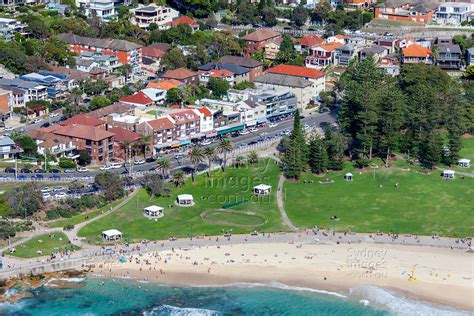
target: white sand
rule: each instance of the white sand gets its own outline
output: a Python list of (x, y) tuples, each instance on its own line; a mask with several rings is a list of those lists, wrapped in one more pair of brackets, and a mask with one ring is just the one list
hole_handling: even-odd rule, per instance
[(215, 285), (241, 282), (260, 283), (279, 282), (289, 285), (341, 292), (360, 285), (372, 285), (404, 292), (421, 299), (474, 312), (474, 254), (459, 250), (444, 248), (413, 246), (402, 246), (383, 244), (333, 244), (269, 243), (267, 244), (244, 244), (195, 248), (186, 250), (164, 251), (146, 254), (142, 256), (134, 256), (132, 262), (107, 264), (95, 268), (92, 273), (113, 277), (129, 277), (170, 284), (183, 285)]

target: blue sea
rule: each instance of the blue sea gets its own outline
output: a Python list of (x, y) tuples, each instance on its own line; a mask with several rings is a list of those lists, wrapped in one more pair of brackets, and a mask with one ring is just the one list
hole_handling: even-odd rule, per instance
[(85, 286), (75, 289), (60, 289), (41, 287), (31, 290), (33, 296), (12, 304), (0, 304), (0, 315), (62, 315), (141, 315), (145, 316), (164, 315), (342, 315), (346, 316), (363, 315), (469, 315), (449, 308), (431, 305), (427, 303), (415, 301), (385, 290), (373, 287), (361, 287), (344, 294), (334, 293), (303, 288), (291, 287), (276, 283), (268, 285), (254, 284), (237, 284), (215, 287), (184, 287), (166, 286), (153, 283), (146, 283), (130, 280), (121, 280), (83, 279), (76, 282), (84, 282)]

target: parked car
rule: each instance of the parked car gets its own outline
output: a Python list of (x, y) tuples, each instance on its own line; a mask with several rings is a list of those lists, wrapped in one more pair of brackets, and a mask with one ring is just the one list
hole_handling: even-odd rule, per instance
[(54, 112), (50, 114), (50, 117), (53, 118), (58, 116), (60, 114), (56, 113), (54, 113)]
[(244, 129), (245, 130), (242, 130), (238, 133), (241, 135), (246, 135), (250, 133), (248, 130)]
[(50, 123), (48, 122), (44, 123), (41, 125), (41, 128), (46, 128), (50, 126)]
[(111, 169), (113, 168), (109, 165), (102, 165), (99, 169), (102, 171), (106, 171)]
[(17, 175), (17, 180), (23, 181), (28, 179), (27, 178), (25, 175), (24, 175), (19, 175), (18, 177)]
[(156, 159), (152, 157), (149, 157), (145, 159), (146, 163), (151, 163), (156, 161)]
[(65, 191), (65, 188), (61, 186), (56, 186), (58, 187), (54, 187), (53, 186), (52, 191), (55, 192)]
[(278, 124), (271, 122), (273, 123), (269, 123), (268, 126), (270, 128), (276, 127), (277, 125)]
[(252, 128), (251, 129), (250, 127), (249, 132), (253, 132), (251, 133), (256, 132), (258, 131), (258, 129), (254, 127)]
[(54, 169), (50, 169), (49, 172), (50, 173), (60, 173), (62, 172), (58, 169), (52, 168)]
[(43, 199), (48, 199), (52, 197), (50, 193), (46, 192), (44, 193), (43, 194)]
[(71, 168), (68, 168), (64, 169), (64, 172), (67, 173), (74, 173), (75, 171), (76, 170)]
[(208, 139), (206, 139), (202, 141), (201, 144), (202, 146), (206, 146), (212, 144), (212, 141)]
[(179, 159), (180, 158), (184, 157), (186, 155), (184, 153), (180, 152), (176, 154), (175, 153), (175, 158)]
[(14, 173), (17, 171), (13, 168), (6, 168), (5, 171), (7, 173)]
[(5, 126), (4, 130), (8, 132), (9, 131), (13, 131), (13, 127)]
[(79, 172), (88, 172), (89, 170), (85, 167), (78, 167), (77, 170)]
[(41, 122), (41, 118), (36, 118), (34, 121), (34, 123), (38, 123)]
[(40, 192), (45, 193), (50, 191), (51, 189), (48, 187), (44, 187), (40, 189)]
[(67, 194), (64, 192), (58, 192), (60, 193), (56, 193), (54, 196), (54, 197), (59, 199), (67, 197)]
[(123, 165), (120, 163), (111, 163), (110, 166), (112, 169), (118, 169), (122, 168)]
[(40, 174), (36, 174), (32, 176), (31, 179), (34, 180), (43, 180), (44, 178), (44, 176)]
[(145, 160), (141, 159), (138, 159), (134, 161), (135, 166), (136, 165), (140, 165), (145, 163)]
[(34, 171), (32, 172), (37, 173), (46, 173), (46, 170), (38, 168), (39, 169), (34, 169)]
[(20, 173), (32, 173), (32, 171), (26, 168), (22, 168), (20, 171)]

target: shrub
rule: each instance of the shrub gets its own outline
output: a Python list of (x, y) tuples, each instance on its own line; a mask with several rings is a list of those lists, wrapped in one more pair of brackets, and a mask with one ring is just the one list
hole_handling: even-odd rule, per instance
[(76, 164), (75, 163), (72, 159), (68, 158), (60, 158), (59, 161), (59, 165), (60, 167), (65, 169), (68, 168), (72, 169), (76, 168)]
[(63, 230), (70, 230), (74, 229), (74, 225), (70, 224), (66, 225), (63, 227)]

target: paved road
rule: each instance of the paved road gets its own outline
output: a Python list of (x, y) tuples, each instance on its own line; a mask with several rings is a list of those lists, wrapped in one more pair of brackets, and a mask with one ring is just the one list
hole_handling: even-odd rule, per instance
[[(231, 139), (235, 149), (236, 148), (243, 144), (258, 141), (263, 135), (264, 132), (266, 136), (273, 136), (278, 135), (283, 131), (292, 129), (293, 119), (289, 119), (289, 120), (277, 122), (277, 126), (262, 128), (257, 132), (244, 135), (240, 135)], [(57, 173), (53, 174), (50, 173), (42, 174), (45, 179), (51, 181), (71, 181), (74, 179), (81, 179), (85, 181), (92, 181), (96, 174), (103, 171), (89, 171), (87, 172)], [(320, 127), (321, 123), (325, 122), (332, 123), (336, 120), (336, 113), (314, 113), (302, 119), (303, 124), (307, 124), (311, 127)], [(171, 173), (183, 168), (191, 166), (190, 160), (186, 157), (178, 159), (175, 158), (174, 153), (160, 156), (170, 159), (170, 169)], [(133, 172), (147, 172), (156, 168), (156, 162), (133, 166)], [(3, 169), (0, 173), (0, 177), (7, 178), (13, 180), (16, 176), (12, 173), (5, 173)], [(26, 177), (21, 181), (30, 181), (34, 173), (28, 174), (18, 173), (18, 176), (22, 176)], [(113, 169), (112, 172), (127, 174), (128, 170), (125, 167), (120, 169)]]

